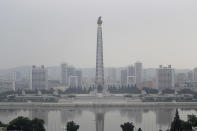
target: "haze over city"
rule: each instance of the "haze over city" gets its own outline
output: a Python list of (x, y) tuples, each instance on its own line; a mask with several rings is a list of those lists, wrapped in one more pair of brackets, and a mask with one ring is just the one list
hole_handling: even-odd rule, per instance
[(197, 0), (0, 0), (0, 131), (197, 131), (197, 63), (196, 59), (197, 53), (197, 7)]
[(0, 0), (0, 14), (1, 18), (0, 25), (0, 60), (0, 68), (8, 68), (26, 65), (39, 65), (44, 64), (47, 66), (57, 65), (63, 62), (67, 62), (78, 67), (95, 67), (96, 47), (96, 21), (98, 16), (102, 16), (103, 20), (103, 35), (104, 57), (104, 67), (115, 67), (126, 66), (137, 61), (142, 61), (145, 67), (157, 67), (161, 64), (167, 65), (170, 64), (177, 68), (193, 68), (197, 66), (196, 56), (197, 30), (197, 16), (197, 4), (197, 0), (147, 0), (107, 0), (86, 0), (80, 1), (74, 0), (70, 1), (66, 0), (41, 0), (43, 1), (36, 0), (32, 1), (20, 0), (14, 1)]

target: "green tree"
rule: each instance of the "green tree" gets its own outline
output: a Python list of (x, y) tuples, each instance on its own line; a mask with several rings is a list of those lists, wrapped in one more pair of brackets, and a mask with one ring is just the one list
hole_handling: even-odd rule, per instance
[(188, 121), (184, 122), (186, 121), (182, 121), (181, 124), (182, 130), (187, 131), (192, 131), (192, 127), (190, 123)]
[(31, 122), (32, 127), (32, 131), (45, 131), (44, 125), (44, 121), (40, 119), (36, 118), (34, 118)]
[(171, 122), (171, 126), (170, 131), (182, 131), (183, 130), (182, 127), (182, 121), (181, 121), (179, 116), (178, 109), (176, 109), (176, 111), (174, 119), (172, 123)]
[(32, 127), (31, 129), (31, 120), (29, 118), (23, 117), (19, 117), (15, 119), (10, 122), (9, 123), (7, 129), (8, 130), (20, 130), (27, 131), (31, 131)]
[(134, 130), (134, 126), (132, 122), (130, 122), (132, 123), (129, 122), (125, 123), (122, 125), (119, 126), (122, 128), (122, 131), (134, 131), (133, 128)]
[(67, 122), (66, 130), (69, 131), (77, 131), (78, 130), (80, 126), (75, 123), (74, 121), (69, 121), (71, 122)]
[(192, 114), (193, 115), (188, 115), (188, 123), (192, 124), (191, 125), (191, 126), (196, 127), (197, 125), (197, 117), (196, 116)]
[(40, 119), (36, 118), (35, 118), (32, 120), (28, 119), (30, 118), (24, 117), (19, 117), (15, 119), (10, 122), (9, 123), (7, 127), (7, 130), (15, 130), (30, 131), (45, 131), (44, 125), (44, 121)]
[(6, 127), (7, 125), (3, 123), (0, 121), (0, 127)]

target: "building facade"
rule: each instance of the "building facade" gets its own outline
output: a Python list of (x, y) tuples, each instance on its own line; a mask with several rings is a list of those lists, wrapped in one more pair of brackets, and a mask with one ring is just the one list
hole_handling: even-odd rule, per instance
[(178, 73), (176, 76), (176, 83), (180, 84), (186, 82), (187, 80), (187, 74), (185, 73)]
[(126, 86), (127, 84), (127, 79), (128, 75), (127, 74), (127, 70), (126, 69), (122, 69), (120, 73), (121, 73), (121, 86)]
[(134, 86), (136, 83), (136, 77), (134, 76), (127, 76), (127, 85), (130, 86)]
[(135, 65), (135, 73), (136, 79), (136, 83), (142, 83), (143, 79), (143, 75), (142, 77), (143, 72), (142, 63), (140, 62), (136, 62)]
[(189, 71), (187, 74), (187, 81), (193, 81), (193, 71)]
[(194, 68), (193, 71), (193, 80), (196, 81), (197, 81), (197, 68)]
[(62, 65), (61, 63), (61, 84), (64, 86), (68, 86), (68, 64), (67, 63), (63, 63)]
[(32, 65), (32, 70), (30, 76), (30, 88), (33, 90), (47, 90), (48, 88), (48, 72), (46, 68), (45, 68), (43, 64), (41, 67), (37, 67), (34, 65), (33, 67)]
[(69, 76), (69, 86), (70, 88), (74, 88), (79, 87), (78, 78), (78, 76)]
[(78, 87), (82, 87), (82, 71), (78, 69), (78, 71), (77, 69), (75, 73), (77, 77), (77, 79)]
[(12, 91), (15, 90), (15, 84), (14, 86), (13, 81), (10, 80), (0, 79), (0, 92)]
[(127, 71), (127, 85), (131, 85), (129, 86), (133, 85), (132, 86), (136, 84), (136, 80), (135, 71), (135, 67), (133, 65), (129, 65), (131, 66), (128, 66)]
[(116, 68), (108, 68), (107, 71), (106, 80), (108, 84), (112, 84), (117, 83), (117, 72)]
[(160, 65), (160, 66), (157, 70), (157, 78), (156, 85), (157, 83), (157, 88), (161, 90), (166, 89), (170, 89), (174, 88), (175, 83), (174, 76), (175, 78), (175, 73), (173, 68), (172, 68), (170, 64), (168, 67), (162, 67), (162, 65)]

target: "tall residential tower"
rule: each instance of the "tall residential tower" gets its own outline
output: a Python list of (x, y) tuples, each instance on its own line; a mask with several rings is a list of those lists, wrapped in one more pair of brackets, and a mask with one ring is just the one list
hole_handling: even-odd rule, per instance
[(97, 28), (97, 44), (96, 59), (96, 81), (95, 79), (96, 89), (97, 93), (103, 93), (104, 89), (104, 73), (103, 58), (103, 47), (102, 32), (102, 22), (101, 17), (99, 17), (97, 23), (98, 27)]

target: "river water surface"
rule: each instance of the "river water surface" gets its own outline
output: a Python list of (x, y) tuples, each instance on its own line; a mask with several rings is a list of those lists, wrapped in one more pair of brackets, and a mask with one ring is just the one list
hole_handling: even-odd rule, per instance
[[(88, 108), (78, 108), (80, 107), (75, 108), (47, 109), (42, 109), (38, 107), (33, 109), (0, 109), (0, 121), (7, 123), (18, 116), (23, 116), (31, 118), (35, 118), (36, 117), (44, 120), (47, 131), (61, 131), (65, 130), (66, 122), (73, 120), (80, 125), (79, 131), (121, 131), (120, 124), (127, 122), (133, 122), (135, 126), (135, 129), (141, 127), (143, 131), (157, 131), (160, 129), (164, 130), (169, 128), (171, 122), (174, 116), (176, 108), (162, 108), (158, 107), (144, 108), (142, 107), (138, 108), (126, 107), (122, 108), (118, 107), (117, 108), (113, 107), (114, 108), (104, 107), (97, 108), (92, 107)], [(189, 109), (179, 108), (179, 112), (181, 119), (186, 120), (188, 114), (197, 114), (197, 109)]]

